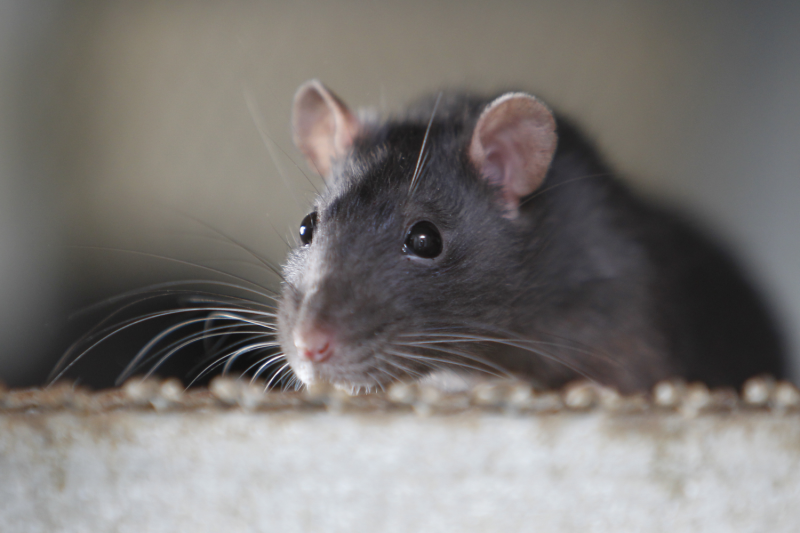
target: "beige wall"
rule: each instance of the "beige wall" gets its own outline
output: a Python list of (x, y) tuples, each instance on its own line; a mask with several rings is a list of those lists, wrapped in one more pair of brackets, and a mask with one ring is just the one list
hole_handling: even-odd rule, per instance
[[(0, 104), (28, 112), (0, 125), (0, 133), (11, 138), (32, 114), (44, 114), (23, 151), (10, 151), (24, 169), (38, 163), (45, 169), (19, 187), (20, 172), (7, 164), (0, 179), (7, 202), (32, 206), (14, 219), (29, 257), (38, 249), (27, 219), (36, 219), (40, 240), (59, 243), (113, 245), (200, 259), (232, 253), (218, 243), (185, 235), (209, 233), (177, 212), (190, 213), (280, 260), (286, 248), (279, 236), (290, 240), (314, 191), (289, 158), (276, 148), (274, 164), (258, 126), (299, 163), (288, 133), (290, 100), (296, 87), (307, 78), (319, 77), (353, 105), (395, 110), (413, 96), (445, 86), (464, 86), (481, 90), (509, 87), (528, 89), (581, 122), (618, 169), (641, 188), (681, 204), (729, 241), (757, 274), (780, 311), (797, 351), (800, 341), (800, 263), (800, 103), (800, 7), (754, 7), (738, 2), (545, 1), (441, 2), (236, 2), (87, 2), (24, 15), (30, 8), (15, 9), (13, 19), (48, 30), (17, 35), (5, 54), (16, 61), (29, 42), (44, 42), (33, 76), (8, 69), (4, 76), (18, 88)], [(40, 368), (69, 335), (60, 330), (64, 311), (96, 296), (163, 276), (158, 262), (73, 249), (27, 263), (14, 260), (18, 271), (34, 263), (56, 265), (31, 276), (21, 293), (17, 275), (0, 273), (12, 309), (31, 308), (29, 315), (13, 314), (4, 324), (22, 346), (44, 323), (51, 342), (30, 350), (32, 363)], [(18, 374), (16, 352), (0, 354), (0, 379), (13, 381)], [(0, 240), (6, 259), (11, 240)]]

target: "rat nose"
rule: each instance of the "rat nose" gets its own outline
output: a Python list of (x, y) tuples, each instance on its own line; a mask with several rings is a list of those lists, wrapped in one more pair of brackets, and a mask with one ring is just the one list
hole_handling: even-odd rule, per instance
[(333, 335), (326, 330), (319, 327), (309, 327), (295, 332), (294, 339), (294, 344), (300, 358), (316, 363), (320, 363), (329, 359), (334, 354), (334, 342)]

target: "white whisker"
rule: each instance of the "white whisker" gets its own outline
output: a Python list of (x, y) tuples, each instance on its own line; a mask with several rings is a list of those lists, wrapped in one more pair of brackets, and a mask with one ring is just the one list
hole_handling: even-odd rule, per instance
[[(234, 325), (221, 326), (198, 332), (182, 337), (166, 346), (157, 352), (143, 359), (137, 366), (138, 367), (146, 365), (151, 360), (159, 358), (166, 353), (170, 354), (157, 364), (158, 365), (162, 364), (169, 356), (194, 343), (217, 337), (225, 337), (235, 335), (249, 335), (247, 338), (236, 344), (240, 344), (256, 338), (264, 337), (264, 333), (260, 331), (246, 330), (238, 330), (239, 325), (233, 324)], [(123, 382), (125, 378), (120, 377)]]
[[(233, 312), (241, 312), (274, 318), (274, 314), (233, 308), (186, 308), (188, 309), (172, 310), (153, 314), (116, 329), (98, 341), (85, 351), (68, 366), (66, 370), (88, 351), (111, 336), (117, 334), (123, 330), (146, 320), (179, 313), (195, 311), (212, 311), (215, 320), (230, 320), (260, 326), (274, 331), (274, 326), (258, 321), (249, 320), (239, 316)], [(123, 371), (117, 381), (119, 383), (130, 377), (131, 373), (139, 364), (142, 358), (159, 342), (170, 334), (189, 325), (207, 321), (210, 317), (203, 317), (183, 321), (164, 330), (153, 338), (143, 347), (139, 351)]]
[(239, 356), (252, 351), (265, 348), (273, 348), (278, 346), (278, 343), (272, 341), (268, 342), (261, 342), (252, 344), (238, 349), (227, 356), (227, 360), (223, 368), (222, 373), (227, 374), (235, 361)]
[(489, 374), (498, 377), (504, 377), (484, 368), (457, 361), (424, 355), (411, 354), (394, 350), (387, 350), (387, 353), (406, 359), (415, 360), (427, 364), (440, 363), (446, 365), (450, 365), (457, 366)]
[(422, 347), (427, 349), (449, 354), (467, 359), (495, 370), (504, 376), (510, 378), (514, 376), (499, 365), (479, 356), (458, 350), (450, 346), (433, 345), (429, 344), (425, 346), (421, 346), (416, 343), (399, 343), (395, 342), (393, 345), (408, 347)]
[(265, 393), (266, 392), (270, 389), (271, 385), (276, 378), (282, 374), (285, 370), (289, 370), (291, 372), (290, 368), (290, 364), (288, 362), (281, 366), (278, 370), (272, 377), (266, 385), (264, 389)]
[(417, 186), (420, 167), (426, 147), (428, 138), (435, 115), (443, 93), (441, 91), (438, 95), (431, 114), (424, 136), (414, 173), (409, 188), (409, 196), (413, 194)]
[[(250, 383), (253, 384), (264, 371), (271, 366), (281, 359), (285, 358), (284, 354), (280, 353), (269, 357), (264, 362), (256, 371), (251, 379)], [(279, 346), (276, 342), (275, 347)]]

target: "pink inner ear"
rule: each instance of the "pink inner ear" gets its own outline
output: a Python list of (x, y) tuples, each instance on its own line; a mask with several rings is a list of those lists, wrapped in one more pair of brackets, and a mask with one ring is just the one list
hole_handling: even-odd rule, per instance
[(487, 180), (501, 187), (503, 199), (511, 219), (517, 215), (520, 199), (536, 190), (542, 183), (549, 167), (556, 145), (555, 122), (549, 110), (532, 96), (520, 93), (512, 93), (499, 97), (484, 110), (475, 127), (470, 147), (470, 158)]
[(482, 174), (487, 180), (496, 185), (501, 187), (504, 200), (509, 207), (516, 207), (519, 198), (524, 195), (519, 192), (515, 183), (509, 183), (506, 176), (513, 176), (518, 175), (524, 170), (524, 163), (515, 150), (510, 150), (500, 144), (498, 144), (486, 154), (482, 167)]
[(358, 120), (340, 99), (317, 80), (311, 80), (300, 87), (295, 95), (293, 111), (293, 133), (295, 145), (301, 150), (308, 160), (310, 165), (314, 168), (326, 179), (330, 176), (333, 161), (348, 152), (361, 126)]

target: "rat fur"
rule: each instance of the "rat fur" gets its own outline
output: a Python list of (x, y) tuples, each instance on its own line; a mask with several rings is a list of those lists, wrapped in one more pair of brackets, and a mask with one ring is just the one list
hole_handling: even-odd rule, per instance
[[(293, 117), (295, 142), (328, 184), (313, 205), (312, 240), (289, 253), (278, 313), (278, 337), (293, 372), (307, 385), (321, 380), (353, 389), (380, 387), (397, 380), (420, 379), (435, 372), (484, 373), (522, 378), (550, 388), (583, 377), (627, 391), (643, 390), (664, 379), (677, 377), (703, 381), (711, 386), (740, 386), (746, 378), (762, 373), (785, 375), (782, 343), (768, 309), (734, 261), (719, 246), (679, 216), (639, 196), (620, 181), (574, 124), (524, 93), (505, 93), (488, 97), (462, 92), (446, 92), (419, 100), (400, 115), (384, 120), (357, 118), (338, 97), (316, 80), (298, 90)], [(420, 222), (432, 224), (441, 237), (441, 253), (429, 259), (408, 252), (409, 232)]]

